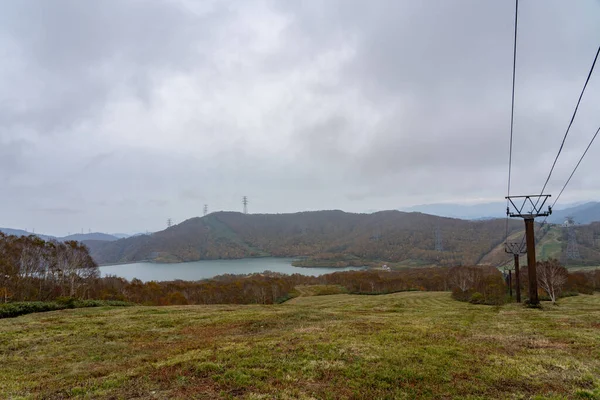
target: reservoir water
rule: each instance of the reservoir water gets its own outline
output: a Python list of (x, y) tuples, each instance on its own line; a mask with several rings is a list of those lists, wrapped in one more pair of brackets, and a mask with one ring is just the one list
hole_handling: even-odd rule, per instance
[(130, 280), (136, 278), (145, 281), (162, 281), (181, 280), (192, 281), (211, 278), (218, 275), (229, 274), (243, 274), (258, 273), (269, 271), (287, 274), (297, 274), (317, 276), (339, 271), (360, 270), (362, 267), (330, 268), (302, 268), (292, 266), (293, 258), (257, 258), (253, 259), (223, 260), (205, 260), (192, 262), (169, 264), (147, 263), (136, 263), (105, 266), (100, 267), (101, 276), (113, 275)]

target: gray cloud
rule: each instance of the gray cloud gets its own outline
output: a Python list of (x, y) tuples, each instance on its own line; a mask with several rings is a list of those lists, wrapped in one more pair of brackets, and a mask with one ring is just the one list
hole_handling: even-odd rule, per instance
[[(0, 17), (5, 42), (9, 43), (6, 54), (15, 70), (8, 69), (9, 76), (13, 75), (19, 88), (5, 103), (11, 107), (0, 113), (0, 121), (12, 127), (33, 125), (38, 132), (48, 132), (73, 126), (98, 116), (105, 104), (124, 92), (130, 92), (142, 100), (149, 101), (155, 74), (189, 70), (192, 64), (202, 59), (202, 46), (210, 42), (211, 26), (219, 23), (219, 15), (208, 10), (206, 15), (195, 15), (180, 4), (157, 1), (110, 1), (86, 3), (75, 0), (60, 0), (52, 3), (34, 0), (2, 4), (3, 11)], [(24, 67), (28, 74), (22, 73)]]
[[(138, 231), (162, 229), (168, 216), (178, 221), (201, 214), (204, 202), (212, 210), (241, 209), (241, 196), (249, 195), (251, 212), (282, 212), (334, 208), (356, 211), (393, 208), (428, 202), (495, 201), (505, 196), (508, 154), (513, 8), (511, 3), (464, 0), (422, 2), (386, 0), (367, 3), (355, 0), (284, 2), (266, 0), (221, 2), (110, 0), (99, 2), (27, 0), (0, 4), (0, 181), (6, 194), (0, 197), (0, 225), (61, 234), (90, 228), (101, 231)], [(559, 145), (600, 37), (600, 3), (596, 0), (580, 1), (576, 6), (557, 1), (525, 2), (521, 5), (518, 53), (513, 192), (539, 190)], [(557, 193), (599, 123), (600, 76), (593, 78), (548, 190)], [(564, 197), (565, 201), (596, 200), (600, 197), (599, 146), (593, 147)]]
[(43, 208), (36, 210), (31, 210), (35, 212), (40, 212), (46, 214), (46, 213), (62, 215), (68, 215), (77, 214), (81, 213), (81, 210), (69, 208)]

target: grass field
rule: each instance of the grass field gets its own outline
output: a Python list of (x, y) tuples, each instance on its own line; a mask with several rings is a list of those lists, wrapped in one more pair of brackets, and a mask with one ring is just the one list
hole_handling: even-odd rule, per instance
[(571, 297), (561, 300), (559, 306), (544, 305), (543, 310), (528, 309), (515, 304), (500, 307), (478, 306), (453, 301), (448, 293), (408, 292), (382, 296), (337, 295), (295, 298), (294, 303), (271, 306), (189, 306), (77, 309), (35, 314), (0, 321), (0, 399), (34, 398), (55, 399), (67, 398), (154, 399), (193, 398), (304, 399), (351, 398), (364, 399), (465, 398), (469, 399), (582, 398), (600, 398), (600, 295)]
[(552, 227), (537, 245), (536, 248), (537, 253), (540, 260), (546, 260), (551, 258), (560, 259), (563, 253), (561, 238), (562, 238), (562, 228), (558, 227)]

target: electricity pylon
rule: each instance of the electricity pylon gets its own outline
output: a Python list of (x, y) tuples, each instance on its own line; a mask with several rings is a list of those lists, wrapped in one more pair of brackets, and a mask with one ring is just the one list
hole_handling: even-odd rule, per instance
[(439, 226), (436, 226), (435, 233), (435, 251), (443, 252), (443, 248), (442, 235)]
[(567, 235), (568, 239), (566, 251), (566, 255), (567, 259), (575, 260), (579, 260), (581, 257), (579, 252), (577, 243), (576, 238), (576, 233), (574, 229), (575, 223), (573, 217), (567, 217), (567, 221), (565, 223), (567, 230)]

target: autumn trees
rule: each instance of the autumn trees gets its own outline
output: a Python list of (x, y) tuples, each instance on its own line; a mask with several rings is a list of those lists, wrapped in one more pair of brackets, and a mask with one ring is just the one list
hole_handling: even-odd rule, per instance
[[(297, 274), (288, 275), (265, 271), (264, 273), (245, 275), (232, 275), (228, 274), (201, 281), (187, 281), (143, 282), (137, 278), (131, 281), (116, 277), (105, 277), (97, 279), (90, 285), (88, 295), (92, 298), (103, 300), (123, 300), (145, 305), (225, 304), (274, 304), (285, 300), (293, 296), (297, 285), (338, 285), (344, 287), (349, 294), (384, 294), (402, 291), (452, 291), (454, 297), (460, 300), (488, 304), (500, 304), (507, 300), (506, 286), (501, 273), (496, 268), (477, 266), (460, 266), (451, 268), (438, 267), (424, 268), (413, 268), (394, 271), (370, 270), (337, 272), (316, 277)], [(576, 291), (587, 291), (600, 290), (600, 270), (594, 273), (577, 272), (570, 274), (563, 290)]]
[(124, 300), (145, 305), (176, 305), (199, 304), (274, 304), (286, 299), (300, 281), (308, 282), (312, 281), (314, 277), (301, 277), (294, 275), (285, 275), (273, 273), (265, 273), (261, 274), (241, 275), (230, 275), (213, 279), (200, 281), (170, 281), (158, 282), (154, 281), (146, 282), (135, 279), (129, 282), (121, 278), (107, 277), (97, 280), (94, 285), (94, 291), (96, 298), (103, 300)]
[(35, 236), (22, 237), (8, 236), (0, 233), (0, 294), (4, 303), (10, 300), (47, 300), (62, 296), (86, 298), (90, 286), (99, 276), (98, 266), (90, 256), (85, 246), (75, 241), (59, 242), (45, 241)]
[[(62, 242), (44, 241), (34, 236), (26, 237), (7, 236), (0, 233), (0, 302), (37, 300), (44, 301), (65, 297), (83, 299), (117, 300), (149, 305), (220, 304), (271, 304), (281, 302), (293, 296), (296, 285), (338, 285), (344, 287), (349, 294), (383, 294), (409, 290), (430, 291), (451, 291), (456, 299), (475, 303), (500, 304), (506, 300), (506, 287), (501, 273), (493, 267), (471, 266), (412, 268), (391, 271), (371, 270), (338, 272), (317, 277), (296, 274), (286, 275), (266, 271), (260, 274), (242, 275), (225, 275), (202, 281), (143, 282), (137, 279), (131, 281), (113, 276), (100, 277), (99, 269), (84, 245), (74, 241)], [(591, 293), (600, 289), (600, 271), (568, 273), (556, 260), (538, 263), (538, 276), (540, 288), (546, 292), (550, 300), (554, 301), (565, 292)]]
[(472, 303), (495, 304), (503, 304), (506, 300), (506, 287), (501, 273), (496, 268), (479, 266), (457, 266), (449, 269), (448, 273), (450, 282), (452, 289), (452, 296), (456, 299), (462, 301), (467, 301)]
[[(490, 267), (468, 267), (461, 266), (448, 269), (449, 281), (453, 289), (453, 295), (454, 299), (476, 303), (498, 304), (505, 301), (505, 284), (499, 271)], [(570, 273), (555, 258), (537, 263), (537, 278), (541, 296), (546, 295), (549, 300), (555, 303), (565, 289), (572, 293), (586, 293), (591, 294), (595, 290), (600, 290), (600, 271)], [(524, 280), (521, 288), (526, 294), (527, 286), (527, 273), (520, 272)]]

